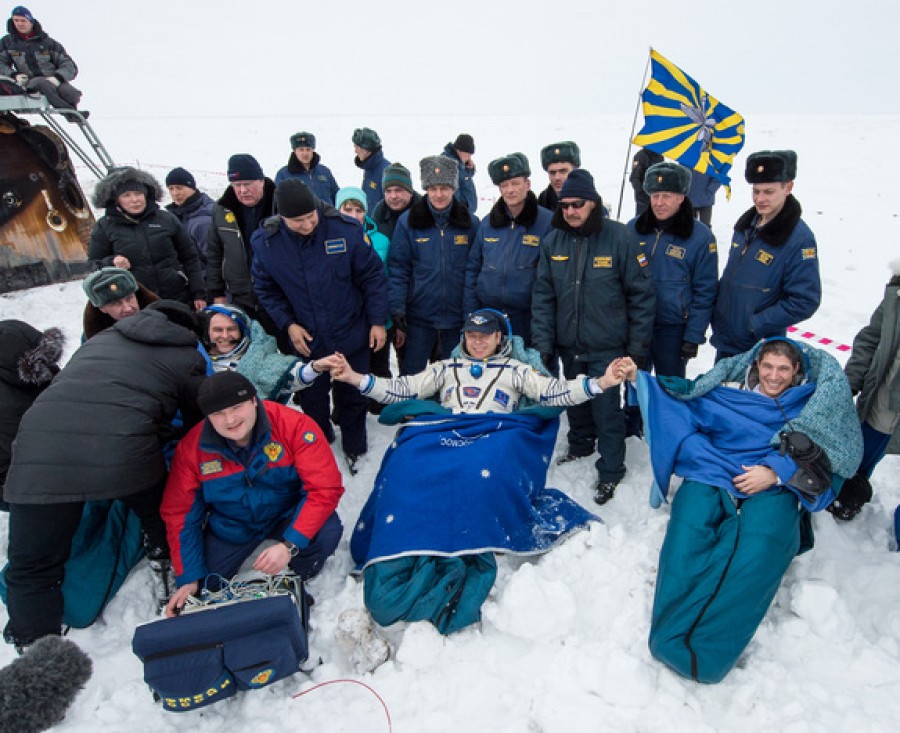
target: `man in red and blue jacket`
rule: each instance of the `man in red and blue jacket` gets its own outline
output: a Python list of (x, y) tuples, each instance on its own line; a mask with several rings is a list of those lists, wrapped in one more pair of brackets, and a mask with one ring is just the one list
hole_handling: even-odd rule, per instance
[(252, 568), (271, 576), (289, 569), (306, 579), (318, 573), (341, 539), (342, 525), (335, 510), (345, 488), (330, 447), (315, 422), (306, 415), (276, 403), (258, 400), (252, 383), (237, 372), (227, 371), (210, 376), (199, 389), (198, 404), (207, 418), (191, 430), (176, 450), (160, 511), (166, 525), (178, 588), (165, 607), (167, 616), (176, 615), (190, 594), (195, 594), (210, 573), (230, 579), (244, 562), (265, 539), (279, 540), (259, 554)]

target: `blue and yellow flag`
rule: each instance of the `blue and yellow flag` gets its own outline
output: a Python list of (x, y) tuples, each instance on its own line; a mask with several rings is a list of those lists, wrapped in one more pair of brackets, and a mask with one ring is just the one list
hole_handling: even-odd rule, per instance
[(657, 52), (651, 49), (651, 81), (642, 94), (642, 107), (645, 120), (644, 126), (632, 142), (636, 145), (646, 147), (699, 172), (715, 178), (725, 185), (730, 195), (730, 179), (728, 174), (735, 156), (743, 147), (745, 138), (743, 117), (711, 96), (692, 78)]

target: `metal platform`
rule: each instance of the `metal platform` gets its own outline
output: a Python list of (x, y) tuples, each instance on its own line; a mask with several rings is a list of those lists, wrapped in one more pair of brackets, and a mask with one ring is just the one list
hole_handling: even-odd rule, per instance
[[(0, 112), (9, 112), (17, 114), (35, 114), (40, 116), (44, 121), (67, 145), (99, 180), (103, 178), (116, 166), (111, 157), (82, 112), (75, 110), (52, 108), (45, 96), (38, 94), (0, 96)], [(84, 144), (77, 141), (62, 122), (74, 124), (79, 127), (88, 144), (93, 151), (93, 155), (90, 154)]]

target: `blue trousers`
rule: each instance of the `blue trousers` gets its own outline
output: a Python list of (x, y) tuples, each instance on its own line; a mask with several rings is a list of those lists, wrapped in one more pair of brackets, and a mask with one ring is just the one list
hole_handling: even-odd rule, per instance
[[(331, 397), (333, 397), (338, 423), (341, 429), (341, 443), (345, 454), (362, 455), (367, 451), (367, 430), (366, 426), (367, 400), (360, 393), (356, 386), (334, 381), (327, 372), (318, 377), (311, 386), (297, 393), (303, 410), (308, 415), (319, 425), (329, 443), (333, 442), (335, 437), (331, 422)], [(367, 347), (350, 354), (345, 355), (353, 370), (363, 375), (370, 371), (370, 353)]]
[[(587, 402), (567, 409), (569, 424), (568, 439), (570, 450), (574, 455), (588, 455), (593, 451), (595, 439), (598, 458), (595, 464), (600, 481), (618, 481), (625, 476), (625, 419), (621, 404), (621, 389), (616, 386)], [(594, 378), (603, 374), (614, 356), (598, 361), (586, 362), (576, 361), (571, 353), (563, 353), (561, 357), (565, 378), (572, 378), (582, 373)]]
[[(289, 568), (304, 580), (314, 577), (322, 568), (325, 562), (335, 551), (342, 535), (343, 526), (335, 511), (328, 519), (306, 548), (302, 548), (296, 556), (289, 561)], [(217, 574), (227, 579), (232, 578), (238, 571), (243, 562), (253, 553), (260, 543), (257, 539), (241, 545), (234, 545), (223, 541), (207, 531), (204, 535), (204, 548), (208, 571), (212, 574)], [(288, 522), (284, 521), (274, 527), (266, 539), (281, 539)]]
[(428, 364), (435, 345), (439, 339), (440, 347), (440, 359), (449, 358), (453, 349), (460, 341), (460, 328), (439, 329), (428, 326), (410, 322), (408, 327), (404, 361), (401, 371), (401, 375), (415, 374), (425, 369)]
[(885, 454), (888, 445), (892, 436), (875, 430), (866, 422), (862, 422), (861, 427), (863, 438), (863, 457), (857, 473), (870, 479), (874, 470)]
[(650, 351), (650, 364), (647, 369), (652, 368), (657, 375), (685, 377), (687, 360), (681, 356), (681, 348), (685, 330), (685, 326), (680, 324), (672, 325), (654, 325)]

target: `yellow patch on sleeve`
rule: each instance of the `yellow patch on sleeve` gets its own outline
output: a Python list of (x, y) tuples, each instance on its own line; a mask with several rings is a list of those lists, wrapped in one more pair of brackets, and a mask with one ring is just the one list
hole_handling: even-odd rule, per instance
[(801, 256), (803, 260), (815, 259), (817, 255), (815, 246), (810, 248), (805, 248), (801, 250)]
[(709, 243), (709, 253), (717, 253), (717, 245), (716, 241), (713, 241)]
[(232, 224), (236, 222), (236, 218), (234, 214), (230, 211), (227, 211), (225, 215), (225, 219), (226, 223)]
[(639, 264), (642, 268), (648, 266), (648, 261), (644, 253), (639, 253), (637, 256), (637, 260)]

